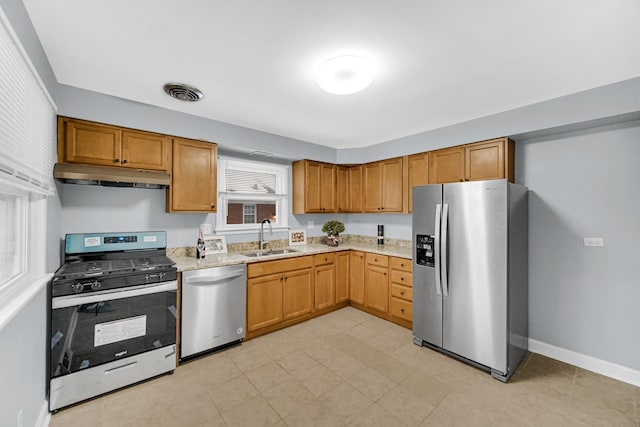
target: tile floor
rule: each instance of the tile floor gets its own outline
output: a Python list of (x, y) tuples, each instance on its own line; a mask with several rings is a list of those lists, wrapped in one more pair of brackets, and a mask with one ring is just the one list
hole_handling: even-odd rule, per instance
[(279, 426), (631, 426), (640, 427), (640, 388), (534, 354), (528, 356), (507, 385), (491, 379), (490, 375), (429, 349), (414, 346), (411, 331), (352, 308), (348, 307), (182, 365), (174, 373), (62, 410), (52, 417), (51, 426)]

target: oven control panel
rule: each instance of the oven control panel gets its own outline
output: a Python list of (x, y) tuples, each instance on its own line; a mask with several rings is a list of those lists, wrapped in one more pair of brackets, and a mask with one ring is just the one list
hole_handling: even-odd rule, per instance
[(130, 243), (135, 243), (138, 241), (137, 236), (133, 235), (128, 235), (126, 236), (112, 236), (104, 237), (104, 244)]
[(138, 250), (151, 249), (161, 249), (166, 248), (166, 232), (162, 231), (157, 232), (133, 232), (101, 233), (89, 233), (67, 234), (65, 237), (65, 256), (70, 255), (77, 255), (91, 253), (97, 253)]

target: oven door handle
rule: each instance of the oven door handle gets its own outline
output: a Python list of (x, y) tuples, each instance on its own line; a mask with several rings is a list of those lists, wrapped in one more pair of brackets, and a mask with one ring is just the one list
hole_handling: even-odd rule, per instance
[(177, 281), (171, 281), (169, 282), (163, 282), (159, 284), (154, 284), (123, 288), (119, 288), (114, 290), (100, 291), (84, 295), (71, 295), (52, 298), (52, 309), (57, 309), (98, 302), (115, 300), (163, 292), (177, 290)]

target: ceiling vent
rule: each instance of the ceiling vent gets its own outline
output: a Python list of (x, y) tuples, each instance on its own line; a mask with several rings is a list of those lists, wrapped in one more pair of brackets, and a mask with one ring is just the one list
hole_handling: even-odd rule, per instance
[(163, 86), (164, 91), (170, 96), (179, 100), (186, 102), (194, 102), (198, 101), (204, 97), (204, 94), (198, 89), (194, 87), (181, 83), (168, 83)]

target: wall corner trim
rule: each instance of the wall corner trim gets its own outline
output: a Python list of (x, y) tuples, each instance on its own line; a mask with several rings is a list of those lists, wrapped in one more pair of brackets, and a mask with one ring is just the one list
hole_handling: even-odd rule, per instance
[(535, 353), (561, 361), (602, 375), (640, 387), (640, 371), (589, 356), (529, 338), (528, 342), (529, 351)]

